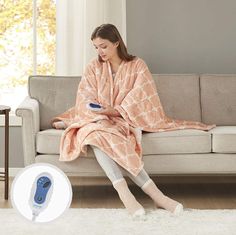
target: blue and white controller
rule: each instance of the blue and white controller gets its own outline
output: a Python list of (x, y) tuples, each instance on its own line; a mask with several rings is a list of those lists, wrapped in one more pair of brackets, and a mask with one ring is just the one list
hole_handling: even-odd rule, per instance
[(51, 175), (47, 172), (43, 172), (36, 177), (33, 183), (31, 190), (31, 194), (29, 200), (29, 204), (31, 208), (32, 212), (32, 221), (35, 221), (36, 218), (48, 205), (49, 204), (52, 193), (53, 187), (53, 179)]
[(103, 109), (103, 108), (100, 104), (92, 103), (88, 103), (87, 106), (88, 109), (95, 111), (99, 111)]

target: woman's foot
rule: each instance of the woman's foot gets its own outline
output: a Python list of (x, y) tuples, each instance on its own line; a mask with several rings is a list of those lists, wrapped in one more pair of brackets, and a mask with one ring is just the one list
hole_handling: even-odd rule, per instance
[(178, 215), (182, 213), (183, 211), (183, 205), (180, 203), (164, 195), (157, 187), (153, 181), (154, 180), (149, 179), (141, 188), (145, 193), (151, 197), (157, 206), (165, 209), (169, 211), (175, 215)]
[(127, 184), (126, 180), (123, 178), (112, 182), (113, 186), (116, 190), (121, 200), (128, 211), (133, 217), (139, 217), (145, 215), (145, 211), (141, 204), (136, 200), (134, 196), (130, 191)]

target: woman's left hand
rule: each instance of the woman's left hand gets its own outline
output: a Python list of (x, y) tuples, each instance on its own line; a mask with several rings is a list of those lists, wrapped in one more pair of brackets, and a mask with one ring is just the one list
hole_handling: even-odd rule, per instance
[(108, 107), (103, 107), (103, 109), (99, 111), (92, 111), (100, 114), (103, 114), (109, 116), (116, 116), (116, 117), (120, 116), (119, 112), (112, 107), (110, 106), (106, 106)]

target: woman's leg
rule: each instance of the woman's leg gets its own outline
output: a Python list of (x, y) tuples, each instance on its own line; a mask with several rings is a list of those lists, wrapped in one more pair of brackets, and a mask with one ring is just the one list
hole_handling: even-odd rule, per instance
[(131, 173), (126, 170), (126, 172), (129, 178), (136, 184), (141, 188), (150, 178), (146, 171), (145, 172), (144, 167), (139, 173), (137, 176), (132, 175)]
[(134, 216), (137, 216), (145, 214), (145, 212), (141, 204), (136, 200), (134, 196), (130, 191), (127, 184), (126, 180), (125, 180), (121, 171), (116, 162), (112, 159), (105, 153), (97, 147), (92, 145), (91, 146), (93, 149), (96, 158), (98, 162), (112, 183), (125, 207), (126, 207), (129, 213)]
[(137, 176), (132, 175), (132, 174), (127, 171), (127, 174), (132, 180), (134, 182), (148, 195), (150, 196), (158, 207), (161, 207), (177, 215), (178, 214), (180, 214), (183, 210), (183, 205), (180, 203), (166, 196), (160, 191), (144, 169), (144, 167)]
[(99, 164), (102, 168), (112, 183), (116, 181), (117, 180), (125, 178), (123, 176), (123, 175), (121, 171), (114, 160), (112, 159), (105, 153), (100, 149), (98, 147), (91, 145), (92, 148), (94, 152), (96, 158)]

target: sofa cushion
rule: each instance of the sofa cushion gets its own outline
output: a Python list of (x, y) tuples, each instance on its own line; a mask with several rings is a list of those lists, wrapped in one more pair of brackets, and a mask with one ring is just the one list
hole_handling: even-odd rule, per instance
[(199, 88), (199, 75), (191, 74), (153, 74), (154, 81), (156, 82), (157, 91), (164, 109), (167, 116), (178, 119), (181, 119), (197, 121), (201, 121), (200, 93)]
[[(46, 129), (48, 130), (39, 131), (36, 136), (36, 149), (37, 153), (44, 154), (59, 154), (60, 148), (60, 141), (63, 130), (50, 129)], [(91, 156), (91, 151), (88, 151), (88, 157), (92, 157), (93, 153)], [(84, 154), (81, 154), (81, 156), (84, 156)]]
[(75, 105), (76, 95), (78, 87), (79, 82), (82, 77), (77, 77), (47, 76), (30, 76), (28, 83), (28, 92), (30, 97), (35, 99), (39, 101), (40, 119), (40, 129), (43, 130), (51, 128), (50, 122), (51, 118), (55, 117), (57, 115), (62, 113), (70, 108)]
[(143, 155), (156, 154), (176, 154), (199, 153), (207, 153), (211, 152), (211, 133), (199, 130), (189, 129), (183, 130), (169, 131), (157, 133), (151, 133), (143, 132), (142, 144), (143, 148)]
[[(190, 153), (206, 153), (211, 152), (211, 134), (208, 132), (198, 130), (188, 129), (187, 130), (167, 131), (169, 132), (153, 133), (143, 132), (142, 143), (143, 151), (143, 155), (156, 154), (174, 154), (181, 153), (185, 154)], [(63, 130), (50, 129), (38, 132), (36, 138), (37, 138), (36, 142), (37, 144), (36, 148), (38, 153), (45, 154), (59, 154), (60, 140)], [(93, 157), (89, 155), (88, 153), (88, 157)]]
[[(167, 116), (179, 119), (183, 119), (201, 121), (200, 97), (199, 86), (199, 75), (189, 74), (164, 74), (166, 75), (158, 74), (153, 74), (154, 81), (156, 82), (157, 90)], [(30, 76), (28, 83), (28, 92), (30, 97), (39, 101), (40, 117), (40, 129), (43, 130), (50, 128), (50, 119), (55, 116), (62, 113), (72, 107), (75, 103), (77, 90), (81, 77), (75, 77), (69, 76), (65, 77), (61, 76)]]
[(212, 148), (213, 152), (220, 153), (236, 153), (236, 126), (219, 126), (221, 127), (217, 127), (209, 131), (212, 133)]
[(60, 145), (60, 141), (63, 130), (49, 129), (46, 130), (38, 132), (36, 136), (36, 150), (38, 153), (45, 154), (59, 154)]
[(235, 97), (236, 91), (236, 75), (212, 75), (201, 75), (200, 80), (201, 95), (202, 117), (202, 121), (206, 123), (213, 123), (220, 126), (236, 126), (236, 95)]

